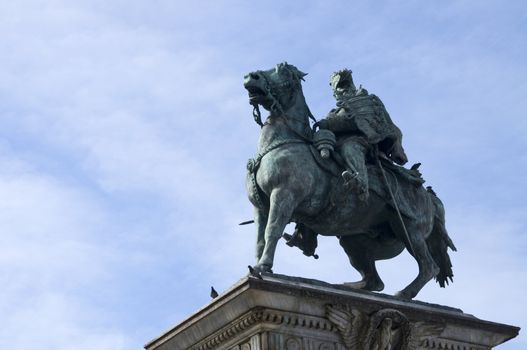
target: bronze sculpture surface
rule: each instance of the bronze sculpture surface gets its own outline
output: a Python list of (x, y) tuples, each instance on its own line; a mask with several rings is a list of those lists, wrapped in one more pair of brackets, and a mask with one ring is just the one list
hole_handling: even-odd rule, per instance
[[(417, 164), (409, 170), (393, 163), (403, 164), (407, 161), (401, 142), (402, 135), (377, 97), (354, 87), (350, 71), (348, 83), (338, 90), (338, 82), (346, 78), (346, 71), (338, 72), (339, 77), (333, 84), (334, 92), (351, 96), (336, 96), (339, 104), (331, 113), (329, 117), (310, 126), (309, 118), (314, 119), (304, 98), (301, 84), (305, 75), (293, 65), (281, 63), (271, 70), (250, 72), (245, 78), (244, 85), (248, 92), (256, 122), (262, 126), (257, 157), (248, 161), (247, 186), (249, 198), (254, 207), (254, 215), (257, 232), (256, 264), (251, 270), (256, 276), (261, 272), (271, 272), (277, 243), (289, 221), (298, 223), (294, 236), (286, 236), (290, 245), (297, 246), (307, 255), (313, 255), (316, 247), (316, 235), (337, 236), (352, 265), (362, 276), (362, 280), (348, 285), (366, 290), (381, 291), (384, 285), (375, 268), (375, 261), (395, 257), (406, 248), (416, 258), (419, 268), (418, 276), (396, 295), (406, 299), (412, 299), (428, 281), (435, 277), (442, 287), (453, 275), (447, 249), (456, 250), (445, 228), (443, 205), (431, 188), (425, 189)], [(262, 124), (259, 105), (270, 113)], [(337, 121), (347, 123), (345, 128), (335, 127)], [(333, 113), (342, 116), (340, 121)]]
[(337, 151), (343, 158), (346, 169), (342, 174), (347, 186), (352, 188), (356, 191), (360, 198), (367, 199), (368, 193), (368, 177), (366, 167), (366, 157), (373, 151), (381, 152), (396, 163), (403, 166), (408, 160), (402, 145), (402, 134), (398, 127), (394, 124), (380, 99), (362, 87), (356, 88), (352, 78), (352, 72), (347, 69), (333, 73), (330, 82), (338, 106), (331, 110), (326, 118), (319, 121), (316, 125), (322, 129), (327, 129), (333, 132), (338, 140)]

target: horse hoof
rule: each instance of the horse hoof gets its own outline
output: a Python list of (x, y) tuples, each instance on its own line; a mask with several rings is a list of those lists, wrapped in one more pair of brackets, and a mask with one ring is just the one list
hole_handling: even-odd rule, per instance
[(342, 285), (350, 288), (357, 289), (361, 289), (362, 291), (366, 285), (367, 284), (363, 281), (358, 281), (356, 282), (346, 282), (342, 283)]
[(401, 299), (410, 301), (416, 295), (411, 295), (414, 294), (408, 291), (403, 290), (398, 292), (394, 295), (394, 296)]
[(253, 267), (249, 265), (248, 267), (249, 271), (249, 274), (254, 277), (261, 279), (263, 279), (262, 274), (263, 273), (273, 273), (272, 269), (270, 267), (263, 265), (257, 265)]
[(379, 292), (383, 290), (384, 288), (384, 284), (382, 281), (370, 282), (369, 281), (361, 280), (362, 281), (352, 282), (347, 282), (343, 283), (344, 286), (349, 287), (355, 289), (359, 289), (363, 290)]
[(262, 278), (261, 274), (258, 268), (256, 267), (253, 268), (253, 267), (249, 265), (248, 267), (250, 275), (259, 279), (263, 279)]

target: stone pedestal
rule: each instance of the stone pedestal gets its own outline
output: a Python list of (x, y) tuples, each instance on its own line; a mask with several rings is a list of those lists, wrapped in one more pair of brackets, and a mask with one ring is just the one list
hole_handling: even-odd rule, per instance
[(262, 279), (247, 276), (186, 320), (147, 344), (145, 350), (200, 350), (211, 349), (224, 350), (347, 350), (434, 349), (476, 350), (490, 349), (516, 336), (519, 331), (517, 327), (481, 320), (458, 309), (412, 301), (408, 302), (386, 295), (359, 291), (318, 281), (279, 275), (264, 275)]

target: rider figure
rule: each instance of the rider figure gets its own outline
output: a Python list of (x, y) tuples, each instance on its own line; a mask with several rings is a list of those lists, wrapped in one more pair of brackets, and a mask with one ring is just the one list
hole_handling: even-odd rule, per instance
[(334, 73), (331, 77), (330, 84), (333, 90), (333, 95), (337, 102), (337, 107), (331, 110), (325, 119), (320, 120), (317, 124), (320, 129), (328, 129), (337, 135), (337, 151), (343, 158), (346, 170), (341, 174), (347, 187), (354, 189), (362, 200), (368, 200), (368, 177), (366, 163), (368, 155), (378, 150), (380, 156), (384, 156), (400, 165), (404, 165), (407, 161), (407, 157), (402, 146), (402, 134), (400, 130), (392, 121), (382, 102), (377, 96), (370, 94), (361, 85), (358, 90), (353, 83), (351, 70), (345, 69)]

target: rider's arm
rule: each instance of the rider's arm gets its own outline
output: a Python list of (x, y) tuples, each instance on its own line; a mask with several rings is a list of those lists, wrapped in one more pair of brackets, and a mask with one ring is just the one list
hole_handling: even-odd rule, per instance
[(323, 129), (328, 129), (334, 132), (349, 132), (357, 130), (357, 127), (353, 118), (347, 113), (343, 115), (342, 114), (338, 114), (333, 111), (331, 111), (326, 118), (321, 120), (319, 123), (319, 127)]

